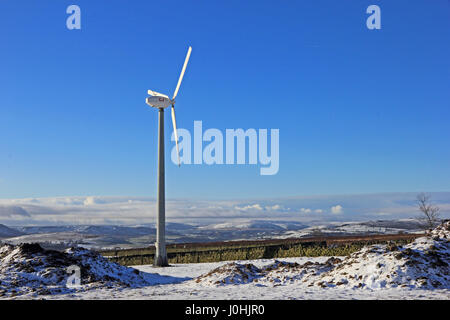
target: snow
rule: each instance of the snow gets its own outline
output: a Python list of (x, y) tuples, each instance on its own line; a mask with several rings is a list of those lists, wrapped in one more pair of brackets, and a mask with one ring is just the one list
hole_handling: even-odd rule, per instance
[(367, 246), (343, 259), (331, 258), (322, 263), (314, 263), (308, 262), (303, 264), (282, 262), (276, 260), (270, 265), (259, 268), (251, 264), (229, 263), (195, 279), (197, 283), (215, 286), (256, 282), (279, 284), (289, 284), (295, 282), (303, 282), (307, 287), (318, 286), (324, 288), (333, 287), (371, 289), (406, 287), (413, 289), (450, 289), (450, 221), (447, 221), (431, 232), (430, 237), (422, 237), (402, 247), (391, 244)]
[(353, 254), (334, 269), (319, 279), (324, 286), (336, 286), (336, 281), (345, 281), (344, 286), (351, 288), (359, 287), (372, 289), (383, 288), (407, 287), (412, 288), (425, 288), (432, 289), (437, 288), (450, 289), (450, 253), (448, 241), (444, 243), (427, 238), (418, 238), (415, 242), (401, 247), (390, 246), (383, 245), (367, 247)]
[(4, 239), (4, 242), (15, 245), (15, 244), (28, 243), (33, 243), (44, 242), (56, 244), (63, 243), (61, 242), (67, 243), (80, 242), (84, 240), (88, 240), (97, 237), (94, 235), (87, 235), (74, 232), (57, 232), (53, 233), (41, 233), (37, 234), (25, 235)]
[[(165, 284), (173, 282), (175, 278), (152, 273), (143, 273), (136, 269), (123, 266), (111, 262), (97, 253), (81, 248), (71, 248), (61, 252), (43, 249), (37, 244), (22, 244), (18, 246), (5, 245), (0, 248), (0, 296), (6, 297), (23, 296), (33, 297), (50, 294), (61, 294), (75, 292), (81, 292), (95, 288), (101, 288), (105, 287), (120, 288), (128, 287), (132, 288), (143, 287), (158, 284)], [(81, 287), (72, 287), (68, 281), (71, 274), (67, 270), (72, 266), (79, 268), (81, 277)]]
[[(450, 220), (446, 222), (425, 237), (419, 238), (413, 242), (402, 247), (391, 244), (369, 246), (347, 257), (333, 257), (270, 259), (191, 264), (178, 264), (165, 268), (157, 268), (149, 265), (130, 268), (119, 266), (99, 257), (87, 250), (69, 250), (65, 254), (74, 259), (78, 259), (82, 265), (90, 265), (92, 280), (77, 290), (64, 290), (40, 293), (39, 298), (52, 299), (243, 299), (420, 299), (450, 299), (450, 245), (449, 241), (450, 229)], [(13, 276), (3, 266), (12, 266), (24, 256), (23, 249), (3, 246), (0, 250), (1, 264), (1, 285), (11, 285)], [(36, 269), (37, 273), (30, 274), (24, 286), (30, 286), (35, 280), (31, 276), (37, 277), (39, 284), (50, 287), (49, 283), (42, 280), (42, 269)], [(36, 297), (36, 292), (23, 289), (19, 298), (27, 299)], [(17, 262), (13, 271), (18, 272)]]
[(287, 230), (281, 235), (273, 237), (275, 238), (297, 238), (314, 235), (318, 232), (323, 235), (346, 235), (377, 234), (388, 234), (411, 233), (423, 233), (422, 229), (416, 221), (408, 219), (401, 219), (394, 221), (387, 221), (381, 220), (377, 221), (357, 222), (333, 223), (322, 225), (315, 225), (299, 230)]
[[(143, 300), (141, 299), (187, 300), (191, 299), (198, 300), (226, 300), (230, 299), (239, 300), (274, 300), (307, 299), (323, 300), (338, 299), (435, 299), (450, 300), (450, 291), (446, 289), (436, 289), (430, 290), (424, 289), (398, 288), (364, 289), (356, 288), (352, 289), (335, 287), (331, 288), (323, 288), (319, 286), (313, 286), (309, 287), (300, 281), (281, 283), (270, 283), (270, 281), (220, 285), (213, 285), (198, 283), (194, 280), (200, 276), (208, 273), (212, 270), (232, 262), (225, 262), (190, 264), (179, 264), (166, 268), (158, 268), (148, 265), (135, 267), (143, 272), (156, 273), (176, 279), (172, 284), (158, 285), (136, 288), (126, 288), (119, 290), (115, 288), (105, 288), (89, 290), (84, 292), (76, 292), (69, 294), (42, 296), (46, 299), (112, 299), (117, 300), (122, 299)], [(301, 257), (293, 258), (279, 259), (284, 262), (303, 264), (308, 262), (313, 263), (325, 263), (330, 257), (307, 258)], [(272, 264), (274, 259), (262, 259), (249, 261), (233, 261), (242, 264), (253, 264), (259, 268)], [(190, 280), (178, 280), (189, 275)]]

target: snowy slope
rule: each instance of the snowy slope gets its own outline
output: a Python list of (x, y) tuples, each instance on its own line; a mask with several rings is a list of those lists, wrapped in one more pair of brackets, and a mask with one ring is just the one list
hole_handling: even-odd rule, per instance
[(299, 230), (289, 230), (278, 236), (275, 238), (296, 238), (314, 235), (334, 236), (345, 235), (379, 234), (417, 233), (423, 233), (423, 229), (420, 223), (413, 219), (404, 219), (400, 220), (383, 220), (360, 222), (332, 223), (324, 225), (316, 225)]
[(267, 282), (285, 284), (300, 281), (309, 286), (319, 286), (324, 288), (340, 286), (347, 289), (362, 288), (372, 289), (404, 287), (434, 289), (450, 289), (450, 220), (433, 230), (429, 237), (418, 238), (413, 242), (402, 247), (394, 245), (376, 245), (368, 246), (344, 259), (332, 258), (323, 263), (307, 263), (300, 265), (293, 263), (284, 263), (276, 260), (273, 264), (258, 268), (251, 264), (244, 265), (234, 262), (220, 267), (195, 279), (197, 283), (212, 285), (220, 285), (255, 282)]
[[(6, 245), (0, 247), (0, 296), (13, 296), (27, 294), (34, 296), (38, 295), (66, 293), (76, 291), (83, 291), (98, 287), (139, 287), (172, 282), (172, 278), (141, 272), (135, 269), (113, 263), (96, 253), (85, 249), (75, 248), (68, 249), (64, 252), (43, 249), (37, 244), (23, 244), (18, 246)], [(81, 286), (77, 288), (71, 288), (67, 285), (69, 274), (67, 270), (71, 266), (79, 267), (81, 272)]]

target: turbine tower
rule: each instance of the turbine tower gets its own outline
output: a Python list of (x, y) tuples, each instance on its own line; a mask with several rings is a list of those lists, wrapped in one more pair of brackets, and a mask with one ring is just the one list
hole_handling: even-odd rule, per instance
[(155, 247), (156, 249), (154, 261), (154, 266), (163, 267), (168, 265), (165, 238), (165, 172), (164, 141), (164, 109), (171, 105), (172, 125), (173, 123), (174, 133), (178, 158), (178, 164), (180, 167), (180, 161), (175, 113), (175, 99), (178, 93), (191, 53), (192, 49), (193, 48), (189, 47), (176, 88), (171, 100), (167, 95), (165, 95), (148, 89), (148, 94), (152, 96), (146, 98), (146, 103), (152, 107), (158, 108), (159, 118), (158, 125), (159, 129), (158, 134), (158, 166), (157, 189), (157, 231)]

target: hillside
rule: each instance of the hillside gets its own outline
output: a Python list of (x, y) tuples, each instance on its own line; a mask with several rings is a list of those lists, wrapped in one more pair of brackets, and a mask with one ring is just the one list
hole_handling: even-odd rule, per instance
[[(254, 220), (250, 219), (237, 222), (232, 222), (202, 225), (198, 225), (168, 222), (166, 230), (167, 242), (172, 244), (181, 243), (201, 243), (227, 241), (244, 240), (283, 239), (317, 236), (384, 235), (382, 234), (418, 233), (422, 232), (417, 222), (413, 220), (383, 220), (359, 222), (333, 223), (323, 225), (306, 225), (301, 222), (277, 220)], [(17, 231), (3, 237), (3, 241), (11, 244), (30, 243), (39, 243), (48, 248), (67, 248), (77, 244), (84, 247), (93, 249), (140, 248), (145, 247), (155, 242), (156, 229), (153, 223), (143, 225), (126, 226), (112, 225), (76, 225), (54, 226), (17, 226), (13, 228)]]
[(12, 228), (6, 226), (2, 224), (0, 224), (0, 239), (3, 238), (7, 238), (19, 236), (23, 235), (24, 233)]

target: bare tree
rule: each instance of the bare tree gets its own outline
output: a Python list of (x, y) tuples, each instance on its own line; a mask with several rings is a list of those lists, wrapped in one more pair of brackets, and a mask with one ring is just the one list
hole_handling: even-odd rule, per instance
[(430, 201), (431, 196), (425, 193), (421, 193), (417, 195), (417, 204), (422, 215), (416, 218), (423, 224), (426, 229), (431, 229), (435, 227), (439, 223), (440, 219), (439, 211), (439, 207), (432, 205)]

